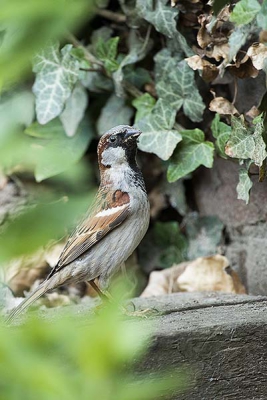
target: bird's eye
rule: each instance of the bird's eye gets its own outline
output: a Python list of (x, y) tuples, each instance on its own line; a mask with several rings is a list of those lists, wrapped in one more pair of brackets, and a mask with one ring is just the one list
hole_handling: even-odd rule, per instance
[(111, 136), (109, 140), (112, 144), (113, 143), (116, 141), (116, 136)]

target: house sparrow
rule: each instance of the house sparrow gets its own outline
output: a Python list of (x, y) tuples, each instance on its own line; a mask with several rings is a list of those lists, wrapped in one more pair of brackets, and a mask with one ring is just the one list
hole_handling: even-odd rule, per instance
[[(45, 293), (61, 285), (75, 282), (88, 281), (97, 291), (101, 296), (105, 296), (111, 276), (118, 271), (120, 267), (136, 248), (146, 233), (149, 223), (150, 209), (142, 174), (136, 162), (137, 140), (141, 132), (131, 126), (121, 125), (111, 129), (101, 137), (97, 149), (101, 183), (93, 205), (89, 213), (69, 238), (59, 258), (58, 262), (45, 281), (18, 306), (9, 314), (8, 321), (12, 319)], [(98, 286), (94, 282), (98, 277)]]

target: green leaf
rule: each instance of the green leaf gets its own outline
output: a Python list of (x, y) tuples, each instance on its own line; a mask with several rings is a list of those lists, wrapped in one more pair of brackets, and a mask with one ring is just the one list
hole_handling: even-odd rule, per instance
[(170, 164), (168, 168), (167, 175), (169, 182), (173, 182), (188, 174), (194, 170), (201, 165), (203, 165), (208, 168), (212, 168), (213, 162), (214, 145), (210, 142), (205, 140), (204, 132), (198, 129), (193, 130), (181, 131), (182, 137), (183, 139), (181, 144), (177, 148), (170, 161)]
[(263, 124), (262, 115), (254, 119), (254, 128), (249, 129), (245, 125), (244, 120), (241, 116), (240, 118), (232, 117), (231, 121), (232, 127), (231, 135), (226, 145), (225, 152), (227, 155), (233, 158), (244, 159), (251, 159), (256, 165), (260, 167), (267, 156), (266, 150), (266, 146), (262, 136), (264, 127), (263, 128)]
[(106, 70), (110, 73), (114, 72), (115, 71), (119, 68), (119, 65), (117, 61), (116, 62), (118, 44), (119, 42), (119, 37), (115, 37), (105, 41), (104, 39), (100, 38), (96, 44), (95, 49), (97, 58), (104, 62), (104, 66)]
[(37, 162), (35, 170), (35, 177), (38, 182), (58, 174), (66, 170), (79, 160), (85, 152), (93, 136), (92, 128), (89, 121), (85, 120), (81, 123), (75, 135), (71, 138), (66, 136), (61, 122), (57, 119), (43, 126), (37, 123), (34, 123), (26, 129), (25, 133), (33, 137), (39, 138), (32, 142), (32, 149), (34, 149), (37, 155)]
[(168, 268), (175, 264), (179, 263), (185, 260), (187, 255), (187, 241), (183, 234), (181, 233), (177, 222), (169, 222), (165, 223), (157, 222), (144, 238), (139, 247), (140, 253), (140, 260), (141, 264), (145, 270), (149, 270), (157, 268)]
[(238, 25), (247, 24), (252, 21), (259, 12), (261, 10), (261, 6), (257, 0), (240, 0), (235, 6), (233, 11), (230, 16), (230, 21), (235, 23)]
[(237, 198), (241, 200), (244, 200), (248, 205), (249, 201), (249, 194), (251, 187), (252, 189), (253, 184), (249, 176), (249, 171), (250, 162), (247, 166), (247, 168), (241, 167), (239, 171), (239, 182), (236, 188), (237, 194)]
[(146, 93), (137, 98), (132, 101), (132, 104), (137, 110), (135, 117), (135, 123), (136, 123), (141, 119), (147, 115), (151, 112), (156, 102), (156, 100), (150, 94)]
[(113, 73), (113, 78), (115, 85), (115, 89), (117, 96), (121, 97), (124, 96), (123, 82), (124, 78), (124, 67), (135, 63), (143, 59), (151, 48), (151, 41), (146, 38), (142, 41), (133, 28), (129, 35), (129, 51), (122, 61), (117, 71)]
[(169, 0), (156, 0), (154, 3), (153, 0), (137, 0), (136, 6), (141, 15), (145, 20), (149, 22), (155, 27), (158, 32), (162, 33), (168, 37), (172, 38), (177, 32), (176, 26), (177, 24), (177, 19), (179, 12), (177, 8), (171, 8), (170, 6), (166, 6)]
[(79, 62), (72, 57), (71, 54), (72, 45), (66, 45), (59, 54), (59, 44), (54, 44), (44, 50), (35, 57), (33, 71), (36, 72), (36, 79), (33, 87), (33, 91), (36, 97), (36, 110), (38, 122), (41, 124), (45, 124), (56, 117), (60, 115), (63, 110), (66, 101), (69, 97), (78, 78), (79, 66)]
[(88, 103), (87, 93), (81, 84), (76, 84), (76, 85), (71, 95), (66, 102), (65, 108), (63, 112), (61, 113), (60, 118), (61, 121), (65, 130), (66, 134), (70, 137), (74, 136), (80, 123), (84, 116), (85, 111)]
[(125, 125), (129, 124), (134, 112), (133, 109), (126, 105), (124, 99), (120, 98), (119, 99), (114, 93), (108, 100), (104, 107), (103, 107), (101, 111), (100, 116), (97, 122), (97, 130), (99, 135), (101, 135), (111, 128), (120, 125), (124, 124)]
[(186, 233), (189, 240), (188, 257), (190, 259), (194, 259), (198, 257), (208, 256), (213, 255), (217, 253), (217, 247), (221, 244), (224, 225), (217, 216), (209, 216), (201, 217), (195, 213), (191, 213), (185, 220), (186, 228)]
[(231, 62), (236, 55), (237, 53), (246, 42), (249, 35), (257, 29), (255, 26), (255, 22), (250, 24), (242, 25), (235, 28), (229, 37), (228, 43), (229, 45), (228, 62)]
[[(162, 65), (164, 57), (166, 62), (161, 75), (157, 81), (156, 88), (158, 95), (161, 98), (177, 111), (183, 106), (184, 112), (192, 121), (197, 122), (201, 121), (205, 106), (196, 86), (194, 79), (194, 73), (185, 60), (181, 61), (177, 64), (174, 60), (170, 59), (165, 51), (164, 56), (161, 52), (160, 62)], [(159, 59), (155, 58), (156, 64)]]
[(151, 77), (149, 73), (146, 69), (140, 67), (136, 68), (135, 69), (133, 65), (129, 65), (124, 68), (124, 79), (129, 82), (133, 85), (140, 89), (147, 83), (151, 82), (152, 81)]
[(143, 132), (139, 139), (139, 148), (143, 151), (155, 153), (159, 157), (164, 160), (167, 160), (172, 154), (176, 146), (182, 139), (181, 134), (176, 130), (172, 130), (175, 121), (176, 111), (174, 110), (166, 103), (161, 99), (159, 99), (149, 115), (138, 121), (137, 124), (138, 128)]
[(104, 93), (113, 91), (114, 90), (114, 86), (112, 80), (108, 77), (103, 75), (103, 73), (95, 71), (89, 71), (85, 73), (85, 75), (81, 81), (82, 85), (86, 87), (90, 92), (101, 93), (105, 92)]
[(262, 28), (263, 30), (267, 30), (267, 0), (263, 0), (260, 12), (259, 13), (257, 16), (257, 20), (258, 26)]
[(212, 133), (216, 141), (215, 143), (216, 149), (219, 155), (224, 158), (228, 158), (227, 157), (225, 153), (225, 146), (230, 137), (231, 133), (231, 127), (228, 125), (220, 121), (220, 115), (216, 114), (212, 122), (211, 127)]

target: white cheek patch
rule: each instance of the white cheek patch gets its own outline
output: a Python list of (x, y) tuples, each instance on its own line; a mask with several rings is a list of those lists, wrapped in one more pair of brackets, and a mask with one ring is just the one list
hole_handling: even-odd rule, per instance
[(119, 211), (124, 209), (125, 207), (125, 205), (121, 206), (119, 206), (104, 210), (96, 214), (96, 217), (102, 217), (109, 216), (118, 212)]
[(126, 162), (126, 157), (125, 150), (121, 147), (111, 147), (103, 151), (102, 156), (101, 163), (104, 165), (108, 165), (112, 166), (116, 164), (121, 164), (125, 162)]

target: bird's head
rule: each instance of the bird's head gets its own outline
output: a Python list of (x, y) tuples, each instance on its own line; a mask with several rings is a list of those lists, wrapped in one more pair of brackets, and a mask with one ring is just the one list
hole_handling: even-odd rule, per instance
[(136, 165), (135, 157), (136, 157), (137, 144), (137, 140), (141, 133), (141, 131), (133, 127), (125, 125), (120, 125), (111, 129), (104, 134), (101, 138), (98, 145), (98, 158), (100, 169), (104, 169), (118, 166), (124, 164), (132, 165)]

